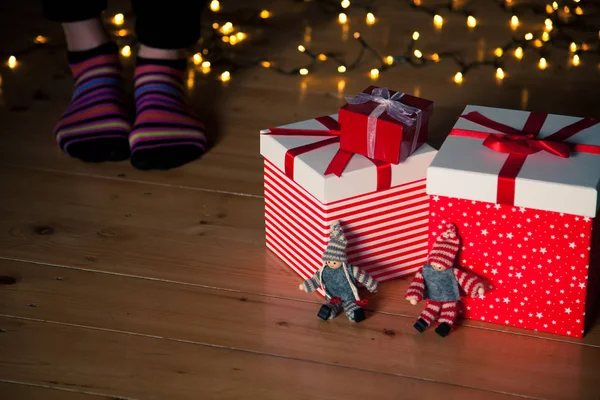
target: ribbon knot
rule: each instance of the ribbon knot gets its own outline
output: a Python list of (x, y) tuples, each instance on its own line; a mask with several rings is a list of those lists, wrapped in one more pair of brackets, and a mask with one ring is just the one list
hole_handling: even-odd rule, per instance
[(356, 96), (352, 97), (345, 97), (349, 105), (362, 104), (370, 102), (374, 102), (378, 104), (372, 111), (368, 117), (367, 132), (367, 157), (374, 159), (376, 142), (376, 127), (378, 118), (385, 112), (392, 118), (404, 125), (408, 126), (412, 126), (416, 123), (415, 135), (413, 141), (413, 152), (416, 145), (418, 135), (420, 131), (422, 116), (422, 110), (399, 102), (404, 93), (397, 92), (390, 96), (390, 91), (386, 88), (376, 88), (369, 94), (363, 92)]

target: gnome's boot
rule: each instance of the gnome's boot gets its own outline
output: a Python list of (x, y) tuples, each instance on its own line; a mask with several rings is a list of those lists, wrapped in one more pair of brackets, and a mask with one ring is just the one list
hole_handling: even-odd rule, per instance
[(425, 331), (425, 330), (428, 326), (428, 323), (423, 319), (421, 318), (420, 317), (414, 325), (414, 328), (421, 333)]
[(338, 315), (340, 310), (339, 307), (333, 304), (326, 304), (322, 305), (317, 315), (320, 319), (327, 320), (332, 319)]
[(451, 330), (451, 326), (448, 324), (444, 322), (444, 323), (439, 324), (437, 328), (435, 330), (436, 333), (442, 337), (446, 337), (450, 332)]
[(349, 317), (351, 321), (358, 323), (366, 319), (366, 316), (364, 310), (361, 308), (357, 308), (359, 309), (355, 309), (352, 313), (352, 316)]

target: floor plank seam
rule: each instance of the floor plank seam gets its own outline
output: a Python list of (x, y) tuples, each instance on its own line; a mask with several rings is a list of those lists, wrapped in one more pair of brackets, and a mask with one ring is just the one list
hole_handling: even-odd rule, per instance
[(220, 345), (190, 340), (173, 338), (157, 335), (146, 334), (135, 332), (124, 331), (115, 329), (97, 327), (39, 319), (35, 318), (16, 316), (0, 313), (0, 317), (11, 319), (15, 319), (41, 323), (85, 329), (146, 338), (158, 340), (162, 340), (211, 348), (227, 350), (263, 356), (302, 362), (365, 372), (369, 373), (385, 375), (420, 381), (440, 384), (483, 392), (493, 393), (534, 400), (549, 400), (544, 398), (502, 391), (479, 388), (474, 386), (462, 385), (414, 376), (354, 367), (333, 363), (323, 362), (295, 357), (280, 355), (272, 353), (267, 353), (246, 349)]
[[(39, 265), (47, 267), (102, 274), (112, 276), (122, 277), (183, 286), (233, 293), (237, 293), (243, 295), (252, 295), (280, 300), (319, 305), (321, 302), (257, 292), (248, 292), (240, 290), (212, 286), (158, 278), (129, 274), (85, 268), (68, 266), (56, 264), (12, 258), (0, 256), (1, 260)], [(556, 342), (593, 348), (600, 348), (600, 345), (596, 345), (587, 343), (582, 343), (561, 339), (563, 338), (542, 337), (520, 332), (514, 332), (484, 327), (461, 323), (455, 325), (472, 329), (476, 329), (516, 336), (528, 337), (534, 339), (547, 340)], [(380, 314), (409, 319), (417, 318), (416, 316), (385, 311), (379, 311), (366, 308), (366, 310), (376, 314)]]
[(196, 191), (216, 194), (220, 194), (233, 196), (254, 198), (259, 199), (264, 199), (264, 196), (247, 193), (222, 190), (204, 188), (180, 185), (175, 185), (163, 183), (148, 181), (126, 178), (112, 177), (86, 173), (76, 172), (70, 172), (52, 169), (17, 165), (13, 164), (4, 164), (7, 166), (12, 168), (19, 169), (52, 173), (63, 175), (97, 179), (121, 182), (133, 183), (150, 185), (174, 189), (178, 189)]
[(67, 392), (78, 393), (94, 396), (101, 397), (109, 398), (112, 400), (139, 400), (141, 399), (130, 397), (125, 397), (123, 396), (105, 393), (88, 391), (84, 390), (79, 390), (62, 387), (61, 386), (45, 385), (36, 383), (10, 380), (0, 378), (0, 383), (4, 383), (47, 389)]

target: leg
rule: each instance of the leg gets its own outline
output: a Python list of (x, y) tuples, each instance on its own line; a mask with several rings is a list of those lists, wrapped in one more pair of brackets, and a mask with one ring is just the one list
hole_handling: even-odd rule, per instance
[(348, 318), (353, 322), (360, 322), (366, 319), (365, 313), (363, 309), (359, 306), (352, 300), (342, 302), (342, 306)]
[(423, 310), (414, 326), (419, 332), (422, 332), (437, 319), (439, 313), (441, 308), (441, 303), (439, 302), (428, 300), (426, 303), (426, 308)]
[(100, 14), (106, 7), (106, 0), (43, 0), (44, 15), (47, 19), (62, 23), (67, 43), (67, 57), (74, 79), (74, 91), (71, 102), (55, 129), (55, 135), (58, 145), (73, 157), (90, 162), (119, 161), (129, 157), (129, 146), (127, 138), (130, 130), (129, 118), (125, 109), (121, 78), (121, 67), (118, 56), (117, 46), (111, 40), (100, 18)]
[(187, 64), (186, 49), (198, 41), (200, 34), (200, 20), (201, 12), (206, 5), (206, 0), (171, 0), (166, 7), (164, 2), (152, 2), (145, 0), (133, 0), (133, 8), (137, 16), (136, 25), (136, 32), (141, 43), (135, 73), (135, 95), (137, 116), (129, 140), (132, 152), (131, 161), (134, 167), (145, 170), (152, 169), (168, 169), (180, 166), (196, 159), (204, 153), (206, 145), (206, 138), (203, 124), (188, 107), (185, 96), (184, 80)]
[(337, 304), (333, 304), (329, 303), (330, 304), (326, 304), (322, 305), (318, 313), (318, 317), (324, 320), (327, 320), (335, 318), (340, 312), (341, 310), (341, 305)]
[(436, 329), (436, 333), (443, 337), (447, 336), (450, 332), (452, 327), (453, 326), (457, 316), (458, 306), (458, 302), (443, 302), (442, 304), (440, 317), (438, 321), (438, 326)]

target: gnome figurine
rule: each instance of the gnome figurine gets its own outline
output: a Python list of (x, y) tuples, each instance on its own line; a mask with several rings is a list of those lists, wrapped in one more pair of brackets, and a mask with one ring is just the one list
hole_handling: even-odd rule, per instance
[(367, 301), (359, 298), (357, 286), (357, 282), (361, 283), (371, 292), (376, 292), (379, 286), (377, 282), (367, 273), (355, 266), (348, 264), (346, 253), (347, 241), (340, 223), (336, 221), (332, 225), (328, 244), (322, 258), (323, 264), (313, 276), (300, 284), (299, 289), (309, 293), (321, 288), (325, 293), (327, 304), (322, 305), (317, 315), (320, 319), (327, 320), (336, 317), (343, 309), (349, 319), (354, 322), (359, 322), (365, 319), (365, 313), (361, 306), (367, 305)]
[(427, 327), (437, 320), (438, 324), (435, 332), (444, 338), (449, 334), (457, 316), (461, 289), (469, 296), (475, 298), (484, 294), (485, 290), (483, 282), (476, 276), (453, 267), (460, 245), (460, 239), (453, 224), (449, 224), (445, 232), (438, 236), (429, 255), (427, 264), (423, 266), (415, 276), (406, 293), (406, 298), (413, 306), (425, 298), (426, 306), (414, 326), (419, 332), (423, 332)]

